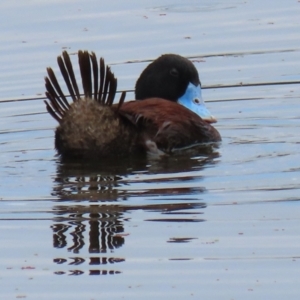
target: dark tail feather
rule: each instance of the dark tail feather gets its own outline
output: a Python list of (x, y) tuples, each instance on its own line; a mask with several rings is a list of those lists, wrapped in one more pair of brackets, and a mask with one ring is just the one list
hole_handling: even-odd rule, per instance
[[(104, 85), (102, 93), (102, 98), (100, 98), (100, 102), (101, 104), (105, 104), (106, 99), (107, 95), (107, 93), (109, 85), (109, 81), (107, 79), (105, 82), (104, 80)], [(110, 71), (108, 67), (106, 65), (105, 72), (106, 76), (104, 76), (108, 78), (109, 76), (108, 72)]]
[(97, 58), (94, 52), (92, 52), (90, 56), (92, 63), (93, 70), (94, 82), (94, 90), (93, 95), (94, 93), (94, 99), (97, 100), (98, 86), (98, 69)]
[(50, 103), (46, 102), (48, 101), (44, 101), (45, 105), (46, 103), (46, 108), (47, 110), (53, 118), (57, 120), (60, 124), (61, 121), (61, 117), (57, 114), (57, 112), (53, 110), (52, 106), (48, 104)]
[(99, 62), (100, 64), (100, 84), (97, 97), (97, 100), (100, 104), (101, 102), (101, 95), (103, 94), (103, 90), (105, 74), (105, 65), (103, 57), (102, 59), (101, 57)]
[(88, 52), (86, 51), (84, 51), (84, 52), (80, 50), (78, 53), (78, 57), (80, 69), (81, 76), (83, 89), (84, 90), (84, 94), (86, 98), (91, 98), (92, 96), (92, 82), (91, 69), (90, 56)]
[[(111, 106), (113, 103), (115, 96), (117, 88), (117, 80), (115, 77), (115, 80), (110, 80), (109, 83), (109, 89), (106, 101), (106, 105)], [(109, 69), (107, 73), (107, 76), (113, 76), (113, 75)]]
[(126, 92), (122, 92), (122, 94), (121, 94), (117, 108), (117, 111), (119, 111), (119, 110), (123, 104), (125, 100), (126, 94)]
[[(78, 57), (84, 95), (86, 98), (92, 98), (100, 104), (110, 106), (113, 104), (117, 88), (117, 80), (108, 66), (105, 66), (104, 59), (100, 57), (99, 68), (95, 54), (93, 51), (91, 54), (86, 51), (78, 51)], [(51, 115), (55, 119), (60, 123), (65, 114), (70, 107), (70, 105), (57, 80), (56, 76), (51, 68), (47, 68), (48, 77), (45, 78), (46, 95), (50, 102), (45, 101), (47, 110)], [(70, 58), (66, 50), (57, 59), (60, 70), (71, 97), (74, 102), (80, 99), (80, 94)], [(118, 111), (125, 99), (126, 92), (122, 92), (117, 109)]]
[(47, 91), (51, 94), (53, 98), (57, 99), (59, 102), (62, 108), (68, 109), (69, 108), (69, 104), (64, 94), (61, 89), (59, 84), (53, 71), (51, 68), (47, 68), (48, 78), (46, 76), (45, 80), (45, 84)]
[(70, 58), (67, 52), (65, 50), (62, 54), (62, 56), (58, 56), (57, 61), (62, 75), (64, 79), (68, 89), (73, 101), (76, 101), (80, 96), (75, 76)]

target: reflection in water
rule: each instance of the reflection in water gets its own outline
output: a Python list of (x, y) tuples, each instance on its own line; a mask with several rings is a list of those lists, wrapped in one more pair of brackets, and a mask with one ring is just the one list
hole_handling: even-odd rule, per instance
[[(122, 213), (116, 211), (108, 212), (102, 209), (97, 205), (80, 207), (78, 206), (73, 207), (63, 206), (56, 206), (59, 215), (64, 215), (63, 219), (68, 220), (67, 224), (60, 222), (56, 223), (51, 227), (53, 231), (53, 246), (56, 248), (63, 248), (67, 247), (68, 252), (79, 254), (87, 242), (88, 244), (88, 252), (93, 255), (89, 257), (89, 265), (94, 267), (90, 271), (91, 275), (117, 274), (121, 272), (114, 270), (107, 270), (105, 266), (124, 261), (125, 259), (108, 255), (112, 253), (114, 249), (121, 247), (124, 243), (124, 238), (122, 234), (124, 230), (122, 219)], [(55, 258), (54, 262), (58, 264), (66, 263), (70, 265), (80, 265), (86, 262), (84, 258), (78, 257), (67, 258), (69, 259)], [(85, 272), (78, 270), (69, 270), (74, 275), (79, 275)], [(88, 240), (85, 240), (85, 231), (88, 230)], [(68, 236), (72, 240), (68, 246)], [(101, 253), (104, 256), (96, 256)], [(56, 274), (62, 274), (65, 272), (59, 272)], [(100, 269), (95, 269), (96, 265)]]
[[(185, 176), (181, 178), (181, 173), (193, 170), (200, 170), (209, 164), (215, 163), (214, 159), (220, 155), (211, 147), (205, 147), (200, 156), (180, 155), (164, 158), (159, 160), (142, 158), (126, 161), (109, 161), (98, 163), (58, 162), (53, 194), (58, 198), (57, 203), (53, 208), (54, 223), (51, 227), (53, 232), (53, 247), (60, 249), (66, 248), (69, 252), (78, 255), (67, 258), (58, 257), (54, 259), (55, 264), (64, 266), (64, 271), (56, 271), (55, 274), (82, 275), (88, 266), (90, 275), (109, 275), (122, 273), (118, 269), (118, 263), (124, 262), (125, 259), (114, 255), (115, 250), (125, 244), (126, 235), (124, 228), (125, 212), (135, 210), (154, 211), (159, 212), (161, 217), (144, 221), (189, 222), (201, 222), (205, 220), (196, 218), (195, 208), (202, 209), (206, 208), (206, 203), (195, 203), (183, 198), (180, 203), (167, 203), (135, 205), (124, 205), (129, 197), (139, 196), (168, 195), (190, 195), (195, 193), (195, 187), (177, 187), (173, 184), (168, 187), (168, 181), (189, 182), (193, 180), (192, 176)], [(143, 179), (136, 179), (137, 174), (151, 175), (151, 179), (147, 183), (165, 182), (167, 188), (162, 189), (152, 188), (144, 188)], [(84, 250), (91, 254), (88, 260), (79, 256)], [(193, 238), (186, 238), (181, 240), (173, 240), (168, 242), (187, 242)], [(205, 187), (197, 187), (197, 194), (204, 191)], [(164, 178), (161, 174), (170, 174), (170, 178)], [(73, 266), (66, 272), (66, 265)], [(192, 219), (187, 216), (192, 213)], [(127, 188), (134, 185), (134, 189)]]

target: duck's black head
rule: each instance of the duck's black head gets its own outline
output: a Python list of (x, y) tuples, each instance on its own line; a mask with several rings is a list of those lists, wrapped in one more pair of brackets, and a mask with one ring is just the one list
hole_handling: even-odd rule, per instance
[(189, 83), (193, 83), (195, 86), (200, 84), (199, 76), (197, 70), (191, 61), (185, 58), (174, 54), (165, 54), (156, 59), (156, 60), (147, 66), (140, 76), (136, 83), (136, 87), (135, 91), (136, 95), (136, 99), (141, 100), (153, 97), (162, 98), (176, 102), (184, 93)]
[(179, 55), (173, 54), (164, 54), (151, 63), (146, 68), (141, 74), (136, 83), (135, 94), (137, 100), (142, 100), (155, 97), (156, 98), (161, 98), (180, 103), (197, 114), (203, 119), (209, 122), (215, 122), (214, 118), (207, 109), (204, 104), (201, 93), (201, 85), (198, 72), (193, 63), (187, 59)]

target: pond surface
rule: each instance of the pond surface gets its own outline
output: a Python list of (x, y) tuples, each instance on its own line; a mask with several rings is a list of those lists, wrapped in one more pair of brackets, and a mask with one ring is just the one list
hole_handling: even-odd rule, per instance
[[(0, 34), (0, 148), (0, 291), (1, 299), (195, 299), (299, 299), (300, 295), (300, 197), (300, 34), (300, 2), (294, 0), (278, 1), (194, 1), (190, 0), (136, 1), (53, 1), (2, 1), (0, 14), (3, 28)], [(162, 53), (178, 53), (192, 60), (199, 71), (208, 107), (218, 119), (216, 126), (224, 139), (219, 148), (210, 148), (158, 160), (129, 159), (121, 163), (110, 161), (95, 164), (61, 163), (53, 148), (55, 121), (45, 111), (43, 79), (47, 65), (56, 68), (56, 57), (65, 49), (72, 55), (80, 49), (93, 50), (111, 65), (119, 84), (118, 90), (128, 90), (127, 99), (131, 99), (135, 81), (145, 66)]]

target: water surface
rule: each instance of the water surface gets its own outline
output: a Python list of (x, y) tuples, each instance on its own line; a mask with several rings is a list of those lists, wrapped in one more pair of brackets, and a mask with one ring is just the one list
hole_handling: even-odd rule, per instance
[[(300, 229), (299, 200), (300, 164), (299, 143), (300, 111), (299, 107), (300, 55), (299, 22), (300, 4), (296, 1), (167, 1), (111, 1), (106, 4), (91, 0), (84, 3), (79, 1), (33, 1), (29, 2), (7, 1), (2, 2), (1, 18), (6, 27), (1, 33), (0, 112), (0, 288), (2, 299), (158, 299), (165, 297), (176, 299), (188, 298), (221, 299), (299, 299), (299, 239)], [(94, 50), (98, 56), (104, 56), (119, 79), (119, 90), (132, 91), (137, 77), (148, 63), (162, 53), (178, 53), (191, 59), (199, 71), (208, 107), (218, 119), (216, 126), (224, 140), (218, 148), (207, 148), (159, 160), (147, 159), (131, 159), (122, 163), (110, 161), (92, 164), (61, 163), (53, 148), (55, 121), (45, 112), (43, 79), (47, 65), (56, 67), (56, 58), (65, 48), (70, 53), (75, 64), (77, 49)], [(134, 96), (129, 91), (127, 100)]]

